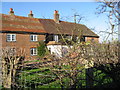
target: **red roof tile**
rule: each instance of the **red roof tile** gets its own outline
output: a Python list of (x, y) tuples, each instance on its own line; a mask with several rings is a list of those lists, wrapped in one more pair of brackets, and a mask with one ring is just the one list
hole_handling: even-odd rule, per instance
[(61, 21), (58, 23), (57, 24), (54, 20), (50, 19), (39, 19), (40, 21), (43, 25), (43, 26), (48, 33), (55, 34), (66, 34), (70, 35), (68, 34), (73, 35), (80, 35), (80, 34), (84, 36), (91, 36), (100, 37), (98, 35), (93, 32), (88, 28), (84, 25), (80, 24), (77, 24), (69, 22)]
[(58, 23), (57, 24), (54, 20), (50, 19), (41, 19), (35, 18), (25, 17), (13, 15), (8, 15), (2, 14), (2, 29), (0, 29), (1, 32), (1, 30), (4, 31), (18, 31), (29, 32), (42, 33), (57, 34), (63, 34), (78, 35), (82, 34), (84, 36), (92, 36), (99, 37), (98, 35), (93, 32), (88, 28), (85, 25), (72, 23), (63, 21), (61, 21)]
[(2, 14), (2, 29), (0, 31), (2, 30), (3, 31), (18, 31), (31, 32), (42, 33), (46, 33), (46, 32), (43, 27), (41, 23), (40, 24), (39, 19), (35, 18), (25, 17), (12, 15), (8, 15)]

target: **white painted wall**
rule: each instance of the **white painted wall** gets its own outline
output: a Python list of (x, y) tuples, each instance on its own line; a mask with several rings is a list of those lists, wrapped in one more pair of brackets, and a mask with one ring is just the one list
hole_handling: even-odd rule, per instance
[(53, 54), (58, 57), (63, 57), (63, 54), (64, 56), (67, 52), (69, 47), (65, 45), (48, 45), (47, 47), (49, 51), (50, 49), (50, 53)]

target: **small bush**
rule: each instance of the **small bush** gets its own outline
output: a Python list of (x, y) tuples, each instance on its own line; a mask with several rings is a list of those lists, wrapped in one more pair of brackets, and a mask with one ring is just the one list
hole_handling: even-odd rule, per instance
[(44, 57), (45, 55), (45, 54), (49, 53), (47, 51), (46, 44), (42, 41), (40, 41), (38, 46), (37, 49), (39, 58), (40, 57)]

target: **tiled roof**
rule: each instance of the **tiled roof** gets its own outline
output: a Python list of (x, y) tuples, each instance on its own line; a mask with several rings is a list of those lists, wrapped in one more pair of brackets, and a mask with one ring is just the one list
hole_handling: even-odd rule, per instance
[(41, 23), (40, 24), (39, 19), (35, 18), (25, 17), (12, 15), (8, 15), (2, 14), (2, 29), (0, 29), (1, 32), (1, 30), (4, 31), (16, 31), (31, 32), (42, 33), (46, 33), (46, 32), (43, 27)]
[(85, 25), (72, 23), (63, 21), (61, 21), (58, 23), (57, 23), (52, 19), (42, 19), (34, 18), (19, 16), (14, 15), (10, 15), (2, 14), (2, 29), (0, 29), (0, 31), (20, 31), (27, 32), (42, 33), (57, 34), (63, 34), (78, 35), (82, 34), (84, 36), (92, 36), (99, 37), (98, 35), (93, 32), (88, 28)]
[(58, 23), (57, 24), (54, 20), (50, 19), (39, 19), (40, 21), (43, 25), (45, 29), (48, 33), (55, 34), (66, 34), (70, 35), (68, 34), (73, 35), (71, 34), (76, 35), (91, 36), (100, 37), (98, 35), (93, 32), (88, 28), (84, 25), (80, 24), (71, 23), (69, 22), (61, 21)]

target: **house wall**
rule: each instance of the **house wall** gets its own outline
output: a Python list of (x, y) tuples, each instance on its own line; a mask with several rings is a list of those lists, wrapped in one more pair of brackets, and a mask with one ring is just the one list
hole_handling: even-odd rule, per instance
[[(25, 51), (26, 56), (26, 60), (30, 59), (34, 59), (38, 57), (36, 56), (31, 56), (30, 53), (30, 48), (31, 48), (35, 47), (33, 48), (37, 47), (39, 41), (44, 40), (45, 40), (45, 35), (38, 35), (38, 41), (36, 42), (30, 41), (30, 34), (16, 34), (16, 41), (14, 42), (10, 42), (6, 41), (7, 33), (0, 33), (0, 34), (2, 37), (2, 48), (6, 48), (7, 46), (7, 48), (14, 47), (17, 49), (21, 48), (22, 49)], [(11, 34), (13, 33), (8, 33)]]
[(48, 45), (47, 47), (51, 54), (53, 54), (58, 57), (62, 57), (62, 46), (60, 45)]
[(92, 41), (93, 38), (93, 41), (98, 43), (99, 42), (99, 38), (93, 37), (85, 37), (85, 41)]
[[(51, 54), (53, 54), (58, 57), (61, 57), (65, 55), (64, 51), (65, 49), (68, 50), (68, 46), (64, 45), (56, 45), (52, 44), (54, 45), (47, 45), (47, 47)], [(93, 42), (97, 42), (98, 43), (99, 42), (99, 38), (93, 37), (85, 37), (85, 41), (92, 41), (93, 39)], [(71, 47), (72, 49), (72, 46)]]
[[(54, 54), (55, 56), (60, 57), (65, 56), (63, 55), (67, 54), (67, 52), (69, 49), (67, 45), (47, 45), (47, 47), (51, 54)], [(72, 49), (72, 46), (71, 47)]]

